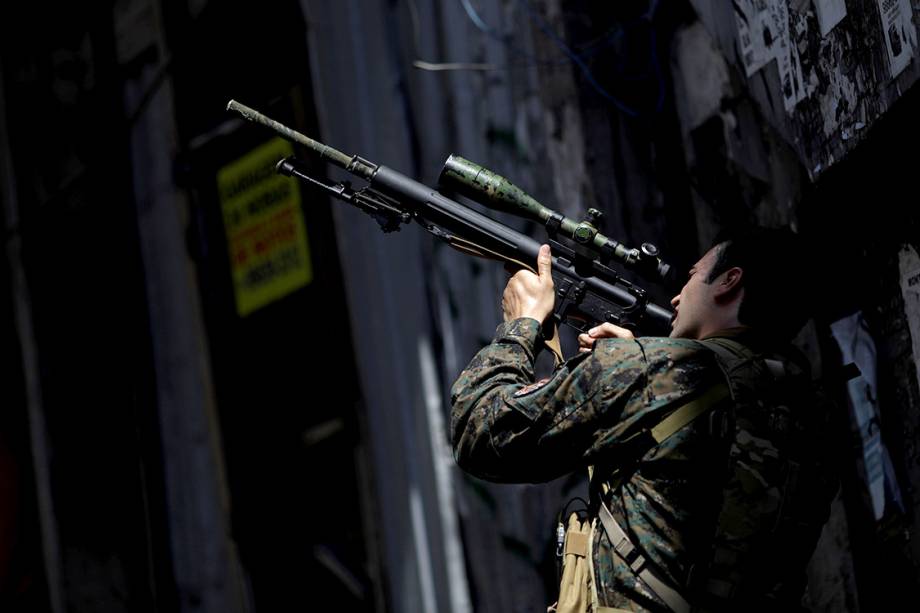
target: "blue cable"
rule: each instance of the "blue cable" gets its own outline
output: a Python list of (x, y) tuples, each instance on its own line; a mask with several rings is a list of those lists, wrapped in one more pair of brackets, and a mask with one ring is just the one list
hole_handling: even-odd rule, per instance
[(536, 13), (528, 0), (519, 0), (519, 4), (521, 4), (543, 32), (560, 47), (565, 54), (577, 65), (586, 79), (593, 88), (606, 99), (612, 103), (622, 112), (631, 117), (638, 117), (640, 113), (627, 106), (614, 96), (605, 90), (595, 79), (590, 69), (579, 56), (572, 51), (568, 46), (552, 29), (539, 14)]
[[(628, 106), (606, 90), (597, 82), (590, 69), (584, 62), (582, 57), (574, 53), (566, 43), (534, 9), (529, 0), (519, 0), (531, 18), (546, 35), (557, 44), (568, 57), (577, 65), (588, 82), (600, 95), (612, 103), (620, 110), (631, 117), (638, 117), (642, 114)], [(655, 114), (660, 113), (664, 106), (665, 94), (665, 87), (659, 59), (657, 52), (657, 35), (652, 21), (658, 8), (659, 0), (651, 0), (649, 8), (639, 21), (648, 21), (650, 31), (651, 53), (651, 62), (658, 84), (658, 97), (656, 101)]]
[(492, 30), (480, 17), (468, 0), (461, 0), (461, 3), (467, 14), (471, 20), (479, 29), (488, 34), (493, 34)]
[[(591, 87), (607, 100), (616, 106), (622, 112), (631, 117), (639, 117), (641, 113), (622, 102), (599, 84), (584, 60), (600, 52), (613, 44), (624, 34), (625, 30), (621, 28), (607, 37), (586, 46), (580, 54), (575, 52), (534, 9), (529, 0), (518, 0), (530, 17), (547, 36), (558, 46), (568, 59), (553, 61), (540, 59), (510, 43), (510, 36), (500, 35), (482, 19), (469, 0), (459, 0), (468, 17), (479, 30), (490, 37), (506, 45), (511, 51), (541, 65), (558, 65), (570, 61), (576, 64)], [(665, 89), (661, 67), (657, 51), (657, 35), (652, 21), (659, 7), (659, 0), (650, 0), (648, 9), (638, 21), (648, 21), (650, 31), (651, 55), (651, 65), (658, 84), (658, 95), (655, 107), (655, 114), (662, 112), (665, 99)]]
[(566, 60), (543, 60), (512, 44), (509, 40), (509, 36), (502, 35), (486, 24), (472, 5), (469, 0), (460, 0), (461, 4), (467, 15), (474, 25), (481, 31), (488, 36), (507, 46), (510, 51), (517, 55), (522, 56), (527, 59), (536, 64), (543, 65), (558, 65), (566, 62)]
[[(544, 60), (512, 44), (510, 40), (512, 36), (501, 34), (487, 24), (478, 13), (469, 0), (460, 0), (462, 7), (473, 24), (483, 33), (506, 46), (514, 53), (525, 58), (538, 65), (558, 66), (570, 62), (567, 58), (556, 60)], [(581, 52), (581, 57), (589, 57), (610, 46), (624, 34), (622, 29), (587, 45)]]

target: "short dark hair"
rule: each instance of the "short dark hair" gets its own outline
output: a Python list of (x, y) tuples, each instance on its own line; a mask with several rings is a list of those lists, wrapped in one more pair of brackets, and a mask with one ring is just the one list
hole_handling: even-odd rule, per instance
[(743, 272), (741, 283), (745, 293), (738, 314), (738, 322), (774, 336), (778, 340), (787, 341), (793, 338), (812, 315), (811, 280), (807, 272), (810, 268), (811, 258), (801, 237), (787, 228), (744, 227), (724, 230), (715, 238), (714, 246), (717, 250), (716, 259), (705, 282), (711, 283), (730, 268), (739, 267)]

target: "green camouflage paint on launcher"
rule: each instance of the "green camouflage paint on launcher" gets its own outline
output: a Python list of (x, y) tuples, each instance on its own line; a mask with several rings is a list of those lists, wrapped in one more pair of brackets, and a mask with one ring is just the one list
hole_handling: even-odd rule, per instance
[(230, 100), (227, 106), (228, 111), (236, 112), (245, 119), (259, 124), (272, 130), (283, 138), (301, 145), (314, 152), (322, 159), (327, 160), (331, 163), (350, 172), (357, 174), (366, 180), (371, 180), (378, 167), (357, 156), (350, 156), (323, 143), (310, 138), (272, 119), (253, 109), (234, 100)]
[[(658, 258), (658, 249), (646, 242), (641, 249), (630, 249), (598, 232), (595, 225), (601, 216), (600, 212), (593, 209), (588, 211), (590, 220), (576, 222), (544, 206), (505, 178), (461, 157), (452, 155), (446, 162), (440, 178), (442, 185), (451, 187), (482, 204), (517, 215), (533, 218), (548, 226), (558, 224), (558, 231), (584, 248), (593, 250), (606, 260), (614, 259), (651, 278), (664, 279), (670, 267)], [(243, 118), (268, 128), (287, 140), (301, 145), (323, 159), (370, 182), (374, 181), (381, 167), (357, 155), (351, 156), (304, 135), (234, 100), (229, 100), (227, 110), (238, 114)]]
[[(446, 162), (440, 177), (441, 184), (451, 188), (472, 199), (494, 209), (533, 219), (545, 225), (556, 213), (537, 201), (523, 190), (505, 178), (475, 163), (455, 155), (451, 155)], [(634, 251), (598, 232), (596, 227), (588, 221), (579, 222), (561, 215), (559, 231), (565, 236), (572, 239), (577, 243), (590, 247), (601, 253), (612, 252), (613, 257), (625, 263), (630, 263), (635, 257)]]

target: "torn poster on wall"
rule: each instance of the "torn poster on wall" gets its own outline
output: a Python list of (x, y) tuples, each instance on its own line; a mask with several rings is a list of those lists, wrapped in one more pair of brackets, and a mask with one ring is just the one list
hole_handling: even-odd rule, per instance
[(901, 289), (904, 302), (904, 307), (911, 338), (913, 356), (917, 371), (918, 381), (920, 381), (920, 257), (911, 245), (905, 245), (899, 255), (899, 263), (901, 283)]
[(802, 77), (802, 69), (797, 47), (791, 43), (789, 14), (786, 0), (736, 0), (733, 4), (736, 24), (738, 29), (739, 52), (745, 66), (746, 76), (750, 77), (775, 59), (777, 63), (785, 109), (787, 113), (792, 111), (797, 103), (805, 97), (806, 93)]
[(912, 12), (910, 0), (877, 0), (886, 41), (891, 74), (891, 78), (898, 76), (909, 64), (917, 44), (917, 31), (912, 21)]
[[(697, 14), (730, 63), (746, 81), (746, 92), (759, 108), (762, 116), (795, 151), (813, 181), (845, 157), (864, 140), (870, 128), (920, 77), (920, 0), (876, 0), (865, 2), (845, 0), (689, 0)], [(889, 86), (892, 79), (897, 79), (897, 86)], [(777, 62), (775, 72), (771, 62), (774, 58)]]
[(845, 0), (814, 0), (814, 7), (819, 25), (820, 34), (822, 38), (824, 37), (846, 16), (847, 12)]
[(885, 515), (886, 503), (893, 503), (899, 511), (904, 512), (903, 502), (890, 456), (882, 439), (877, 387), (877, 354), (875, 344), (862, 313), (858, 312), (831, 324), (831, 332), (840, 349), (843, 364), (855, 363), (861, 374), (847, 382), (847, 389), (853, 428), (857, 431), (862, 443), (862, 459), (860, 472), (866, 483), (874, 517), (877, 521)]

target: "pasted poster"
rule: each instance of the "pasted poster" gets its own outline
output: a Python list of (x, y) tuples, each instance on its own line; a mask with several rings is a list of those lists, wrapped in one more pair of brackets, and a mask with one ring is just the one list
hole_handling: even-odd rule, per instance
[(823, 39), (847, 14), (846, 4), (844, 0), (814, 0), (814, 6), (819, 26), (820, 34)]
[(767, 0), (739, 0), (733, 4), (739, 35), (738, 39), (740, 55), (744, 64), (746, 75), (749, 77), (759, 70), (771, 60), (775, 58), (774, 46), (777, 38), (772, 26), (767, 5)]
[(913, 24), (910, 0), (877, 0), (881, 16), (881, 20), (886, 42), (892, 79), (900, 74), (910, 62), (917, 44), (917, 37), (916, 28)]
[(786, 0), (736, 0), (733, 5), (738, 34), (739, 50), (748, 78), (772, 61), (776, 59), (785, 111), (791, 112), (799, 101), (806, 96), (798, 50), (791, 40), (789, 11)]
[(903, 511), (903, 502), (891, 460), (881, 434), (881, 416), (878, 403), (877, 368), (877, 353), (875, 344), (862, 313), (858, 312), (831, 323), (832, 335), (839, 347), (843, 365), (854, 363), (861, 373), (847, 382), (847, 389), (851, 414), (851, 424), (857, 432), (862, 443), (862, 460), (860, 473), (865, 481), (874, 517), (877, 521), (885, 516), (887, 504), (892, 502), (894, 509)]
[(920, 381), (920, 257), (911, 245), (905, 245), (899, 255), (899, 264), (901, 283), (901, 290), (904, 302), (905, 313), (911, 337), (913, 357), (917, 370), (918, 381)]
[(238, 315), (244, 316), (310, 283), (313, 277), (311, 261), (298, 186), (294, 181), (275, 172), (275, 165), (282, 158), (293, 154), (292, 145), (279, 138), (275, 138), (220, 169), (217, 174), (218, 189), (229, 253)]

